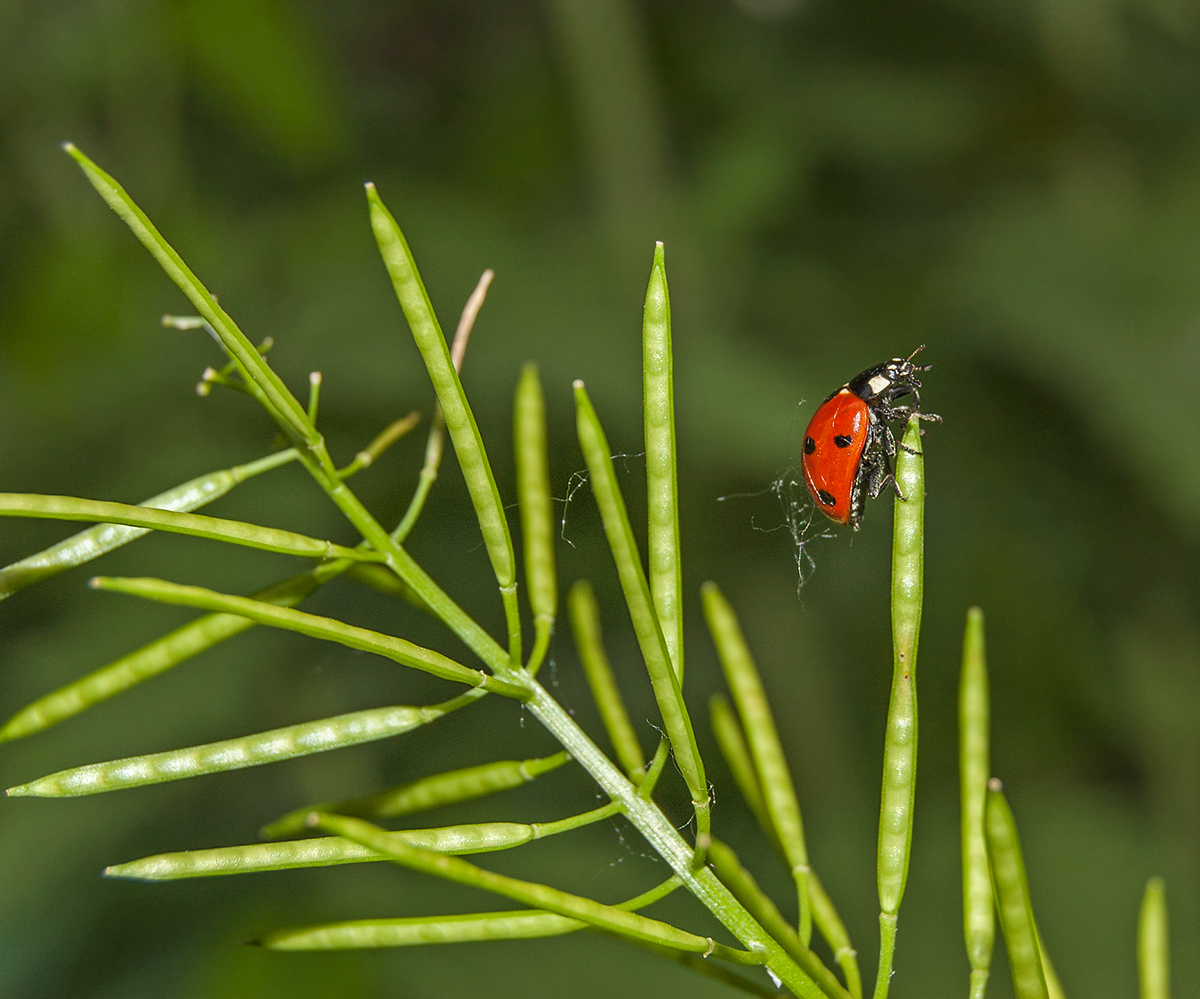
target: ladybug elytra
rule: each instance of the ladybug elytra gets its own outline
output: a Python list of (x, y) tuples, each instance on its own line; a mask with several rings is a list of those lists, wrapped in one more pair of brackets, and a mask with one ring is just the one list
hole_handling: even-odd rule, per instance
[[(920, 346), (907, 359), (895, 358), (862, 372), (833, 393), (816, 409), (804, 436), (802, 465), (807, 488), (817, 508), (833, 521), (859, 529), (867, 497), (875, 498), (889, 483), (900, 494), (893, 475), (892, 460), (898, 447), (888, 422), (917, 415), (924, 419), (941, 420), (937, 415), (919, 413), (918, 372), (929, 370), (930, 365), (920, 366), (911, 363)], [(896, 406), (896, 399), (911, 396), (911, 402)]]

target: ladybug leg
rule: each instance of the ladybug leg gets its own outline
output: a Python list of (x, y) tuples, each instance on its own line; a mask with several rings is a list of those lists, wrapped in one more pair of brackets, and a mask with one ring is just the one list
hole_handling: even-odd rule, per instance
[(865, 470), (866, 474), (864, 484), (865, 491), (870, 498), (876, 498), (886, 488), (890, 485), (900, 495), (899, 488), (896, 483), (890, 461), (886, 455), (881, 453)]
[(863, 487), (869, 498), (876, 498), (890, 483), (895, 487), (895, 483), (891, 459), (896, 455), (896, 442), (890, 428), (884, 423), (874, 424), (863, 455), (860, 471), (863, 481)]

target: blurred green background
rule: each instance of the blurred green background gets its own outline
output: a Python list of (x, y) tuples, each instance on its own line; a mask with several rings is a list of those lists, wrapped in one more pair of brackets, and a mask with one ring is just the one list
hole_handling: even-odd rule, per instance
[[(159, 329), (158, 315), (188, 306), (57, 147), (69, 137), (123, 182), (252, 338), (276, 337), (272, 362), (297, 391), (313, 368), (325, 372), (322, 425), (343, 462), (392, 417), (432, 407), (431, 394), (372, 243), (360, 183), (373, 179), (404, 227), (447, 327), (485, 266), (498, 272), (463, 371), (505, 497), (513, 498), (509, 408), (521, 363), (540, 362), (552, 423), (552, 476), (560, 496), (583, 462), (574, 443), (569, 381), (585, 377), (621, 463), (633, 511), (641, 510), (639, 322), (653, 239), (665, 240), (673, 304), (687, 590), (714, 577), (740, 611), (770, 688), (799, 785), (814, 863), (840, 906), (870, 977), (877, 938), (873, 865), (882, 728), (890, 671), (887, 502), (871, 503), (862, 531), (812, 546), (817, 568), (797, 594), (795, 551), (769, 484), (797, 462), (802, 429), (816, 403), (855, 372), (926, 342), (925, 406), (945, 417), (926, 434), (929, 497), (917, 827), (893, 985), (896, 998), (963, 995), (955, 771), (955, 687), (964, 610), (977, 603), (988, 613), (995, 760), (1021, 827), (1040, 928), (1070, 996), (1132, 996), (1136, 912), (1146, 877), (1166, 876), (1177, 987), (1200, 975), (1200, 408), (1200, 9), (1185, 0), (909, 0), (898, 5), (832, 0), (283, 3), (279, 0), (9, 0), (0, 4), (0, 458), (4, 488), (138, 501), (189, 477), (267, 453), (274, 430), (243, 396), (191, 391), (203, 367), (220, 359), (206, 337)], [(733, 995), (721, 986), (601, 937), (329, 956), (268, 954), (236, 943), (266, 928), (314, 921), (505, 907), (499, 901), (378, 865), (149, 886), (101, 881), (102, 866), (154, 852), (251, 841), (259, 824), (290, 808), (496, 757), (541, 755), (553, 744), (511, 704), (489, 702), (404, 739), (258, 770), (94, 798), (0, 804), (0, 995), (30, 997)], [(444, 686), (345, 650), (259, 629), (28, 743), (0, 747), (5, 787), (66, 766), (207, 741), (372, 705), (440, 700)], [(84, 590), (93, 565), (0, 604), (0, 715), (189, 619), (187, 612)], [(630, 827), (616, 822), (488, 862), (613, 901), (664, 876)], [(495, 631), (501, 610), (451, 457), (410, 550)], [(98, 562), (103, 573), (155, 575), (246, 593), (296, 569), (294, 560), (155, 536)], [(586, 488), (568, 506), (561, 579), (591, 576), (604, 606), (610, 648), (650, 749), (652, 705)], [(720, 675), (692, 600), (688, 684), (716, 790), (715, 823), (781, 900), (787, 882), (730, 786), (701, 716)], [(210, 509), (353, 543), (352, 533), (297, 468), (246, 485)], [(595, 800), (584, 776), (567, 767), (518, 793), (430, 820), (558, 818)], [(458, 652), (437, 624), (343, 580), (308, 606)], [(356, 482), (383, 522), (399, 516), (421, 463), (423, 428)], [(600, 738), (564, 623), (546, 674), (567, 706)], [(0, 536), (5, 564), (64, 535), (63, 525), (5, 521)], [(659, 910), (701, 928), (706, 914), (675, 897)], [(1012, 994), (999, 952), (992, 995)], [(665, 799), (683, 823), (685, 799), (674, 786)]]

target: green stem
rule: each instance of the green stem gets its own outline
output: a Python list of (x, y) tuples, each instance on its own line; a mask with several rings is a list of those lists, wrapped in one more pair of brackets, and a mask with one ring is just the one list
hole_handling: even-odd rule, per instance
[(766, 966), (796, 995), (805, 999), (828, 999), (827, 995), (753, 918), (710, 869), (693, 867), (694, 852), (679, 834), (672, 822), (625, 777), (591, 741), (578, 725), (536, 680), (529, 680), (532, 695), (524, 705), (587, 771), (606, 794), (622, 804), (626, 816), (652, 847), (668, 864), (688, 890), (748, 949), (762, 954)]
[(414, 410), (405, 417), (395, 420), (379, 434), (362, 450), (358, 452), (350, 464), (337, 471), (338, 478), (347, 479), (373, 464), (375, 460), (394, 443), (409, 432), (419, 421), (419, 414)]
[(720, 840), (712, 840), (709, 856), (716, 873), (751, 914), (787, 951), (827, 994), (842, 999), (851, 999), (851, 994), (841, 986), (834, 975), (800, 939), (797, 933), (783, 917), (772, 901), (759, 887), (752, 875), (743, 867), (734, 851)]

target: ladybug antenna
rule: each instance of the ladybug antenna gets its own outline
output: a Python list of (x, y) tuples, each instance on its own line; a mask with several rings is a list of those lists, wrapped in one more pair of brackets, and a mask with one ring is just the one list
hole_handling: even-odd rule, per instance
[(916, 354), (925, 349), (926, 344), (921, 344), (906, 358), (906, 362), (911, 362), (913, 358)]

